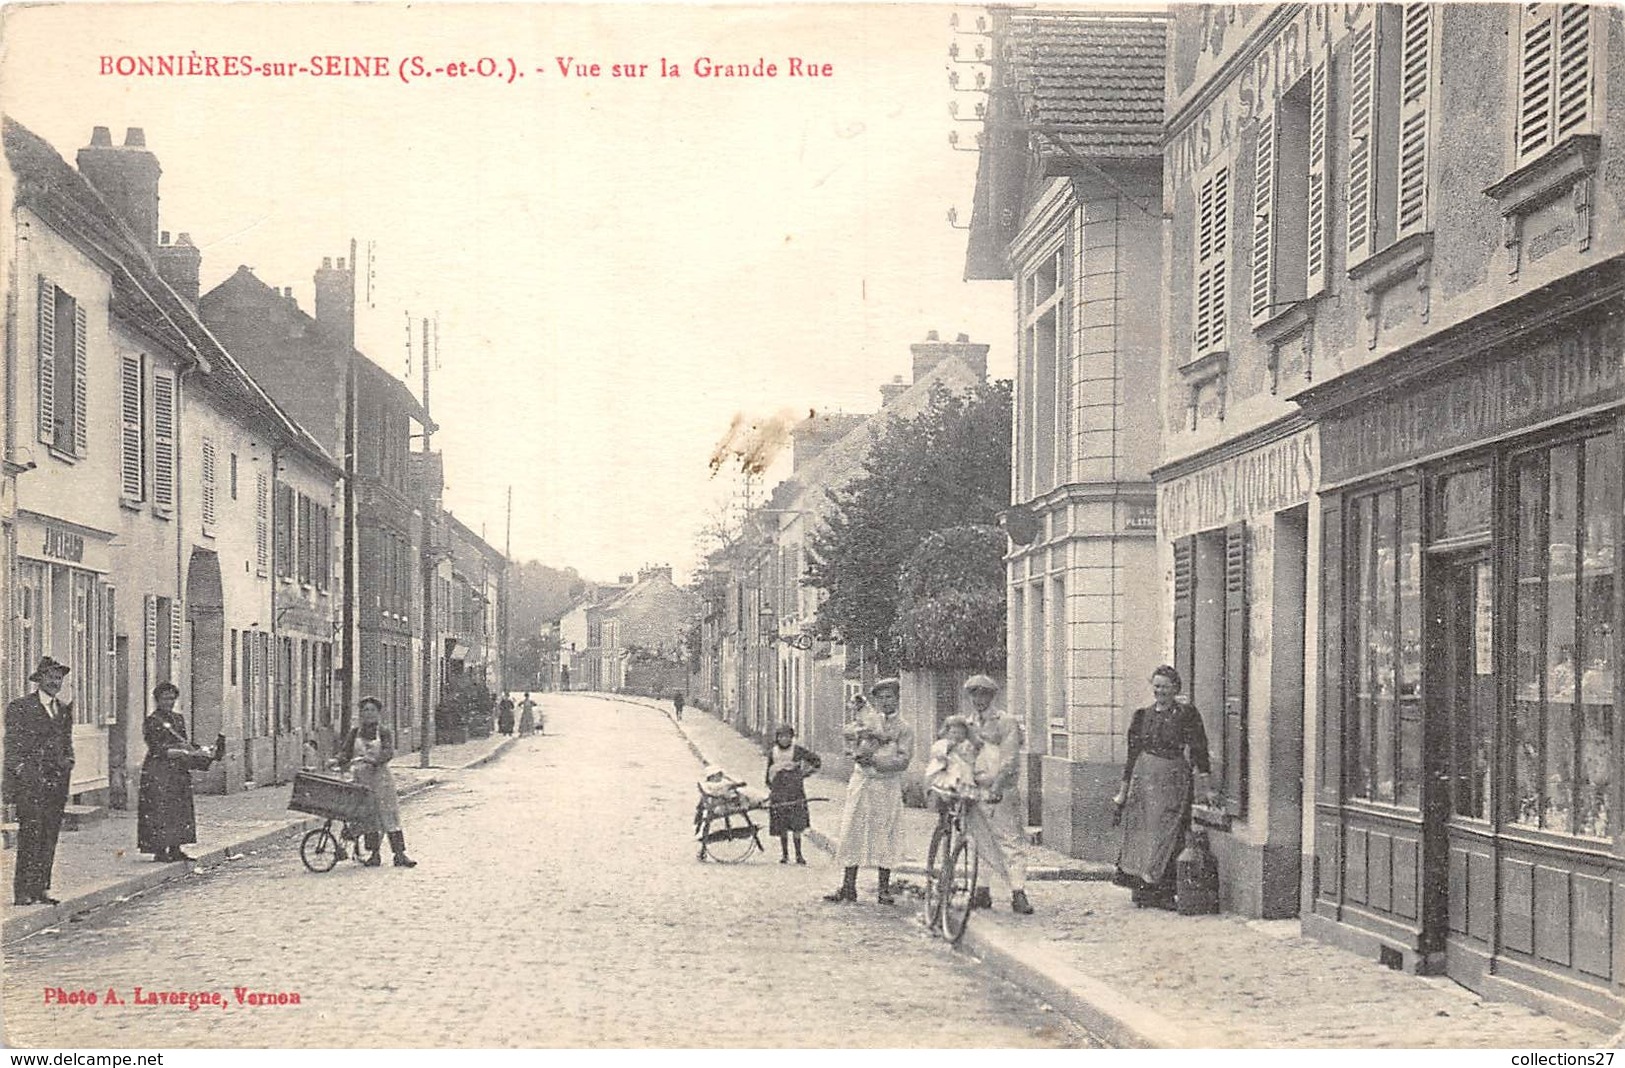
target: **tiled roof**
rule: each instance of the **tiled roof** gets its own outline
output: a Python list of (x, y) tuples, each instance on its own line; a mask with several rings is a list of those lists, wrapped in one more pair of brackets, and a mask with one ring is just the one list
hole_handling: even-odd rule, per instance
[(69, 165), (50, 144), (7, 115), (2, 123), (5, 155), (17, 179), (17, 201), (37, 214), (54, 229), (102, 262), (112, 275), (114, 302), (120, 315), (182, 357), (198, 363), (205, 386), (235, 408), (267, 421), (292, 439), (301, 451), (329, 468), (337, 467), (334, 460), (311, 434), (279, 408), (205, 327), (193, 309), (169, 288), (139, 240), (76, 168)]

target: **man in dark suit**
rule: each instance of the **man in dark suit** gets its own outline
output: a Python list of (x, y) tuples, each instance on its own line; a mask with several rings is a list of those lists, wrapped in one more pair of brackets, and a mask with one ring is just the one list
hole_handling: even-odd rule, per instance
[(68, 796), (74, 758), (72, 745), (73, 705), (57, 699), (70, 668), (46, 656), (28, 680), (37, 684), (37, 691), (8, 703), (4, 718), (4, 800), (17, 808), (18, 844), (15, 869), (14, 900), (17, 905), (60, 903), (48, 894), (57, 841)]

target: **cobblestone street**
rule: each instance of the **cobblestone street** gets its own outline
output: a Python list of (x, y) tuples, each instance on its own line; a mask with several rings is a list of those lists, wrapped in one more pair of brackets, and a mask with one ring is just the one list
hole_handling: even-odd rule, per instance
[[(818, 899), (837, 880), (824, 853), (808, 849), (809, 867), (780, 866), (772, 855), (734, 866), (696, 864), (690, 828), (698, 764), (668, 718), (647, 706), (554, 696), (547, 702), (547, 735), (523, 741), (503, 758), (404, 803), (403, 822), (417, 869), (365, 869), (346, 862), (325, 876), (305, 872), (294, 846), (279, 846), (8, 947), (4, 980), (6, 1043), (23, 1046), (825, 1046), (1075, 1046), (1092, 1044), (1089, 1036), (914, 925), (871, 903), (838, 908)], [(227, 1007), (135, 1004), (136, 987), (144, 991), (219, 992)], [(298, 993), (299, 1005), (251, 1007), (237, 1002), (234, 990)], [(46, 990), (94, 992), (96, 1005), (46, 1003)], [(110, 988), (124, 1003), (105, 1004)]]

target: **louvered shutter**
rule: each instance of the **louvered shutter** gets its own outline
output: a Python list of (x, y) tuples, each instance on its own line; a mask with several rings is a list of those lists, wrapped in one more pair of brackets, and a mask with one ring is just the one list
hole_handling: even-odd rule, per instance
[(120, 360), (120, 418), (121, 422), (120, 453), (121, 495), (130, 502), (143, 500), (144, 481), (142, 459), (143, 450), (141, 369), (139, 357), (121, 355)]
[(1244, 523), (1238, 522), (1227, 527), (1225, 541), (1225, 601), (1222, 766), (1222, 790), (1227, 813), (1238, 816), (1245, 814), (1247, 785), (1247, 670), (1248, 664), (1246, 574), (1246, 531)]
[(73, 383), (74, 437), (73, 447), (76, 455), (85, 456), (88, 450), (88, 377), (87, 318), (84, 308), (75, 301), (74, 310), (74, 379)]
[(1198, 198), (1198, 213), (1195, 344), (1197, 357), (1224, 348), (1226, 319), (1226, 255), (1228, 236), (1228, 168), (1220, 168), (1202, 184)]
[(1195, 556), (1195, 537), (1186, 537), (1174, 541), (1174, 666), (1181, 676), (1185, 692), (1189, 694), (1194, 682), (1194, 613), (1196, 589)]
[(1429, 221), (1429, 154), (1432, 70), (1432, 5), (1428, 3), (1410, 3), (1402, 11), (1400, 113), (1397, 225), (1396, 237), (1427, 230)]
[(211, 437), (206, 436), (202, 439), (200, 448), (201, 484), (200, 489), (202, 520), (205, 535), (212, 534), (217, 519), (216, 504), (216, 448)]
[(1321, 580), (1319, 673), (1321, 689), (1319, 697), (1320, 761), (1316, 795), (1323, 802), (1336, 804), (1341, 798), (1343, 699), (1342, 683), (1343, 651), (1341, 640), (1343, 625), (1343, 588), (1342, 519), (1339, 502), (1334, 498), (1323, 505), (1321, 528)]
[[(145, 652), (144, 659), (145, 677), (148, 682), (155, 686), (158, 669), (157, 642), (158, 625), (157, 598), (149, 593), (143, 598), (144, 616), (144, 642)], [(144, 687), (143, 702), (145, 702), (145, 691), (150, 691), (151, 685)]]
[(46, 445), (55, 445), (55, 363), (56, 341), (55, 310), (56, 288), (49, 278), (42, 275), (39, 279), (39, 337), (37, 375), (38, 389), (38, 437)]
[(1314, 297), (1325, 289), (1329, 249), (1327, 218), (1327, 164), (1329, 156), (1328, 135), (1330, 116), (1329, 102), (1328, 63), (1323, 61), (1311, 70), (1308, 159), (1306, 268), (1307, 274), (1306, 297)]
[(1256, 133), (1254, 204), (1252, 255), (1251, 315), (1255, 322), (1269, 318), (1273, 304), (1273, 241), (1275, 170), (1275, 117), (1272, 109), (1266, 108), (1259, 116)]
[(182, 646), (184, 626), (181, 601), (177, 599), (170, 599), (170, 636), (168, 674), (169, 680), (178, 685), (181, 675)]
[(1366, 259), (1375, 249), (1375, 192), (1377, 83), (1377, 34), (1374, 20), (1354, 34), (1350, 45), (1351, 89), (1349, 128), (1349, 167), (1347, 209), (1348, 260), (1351, 266)]
[(101, 587), (101, 642), (99, 646), (102, 658), (100, 669), (102, 697), (99, 706), (99, 725), (108, 725), (116, 720), (115, 704), (117, 697), (115, 676), (116, 636), (116, 588), (109, 583)]
[(1586, 131), (1590, 127), (1592, 106), (1591, 9), (1588, 4), (1563, 4), (1558, 8), (1555, 104), (1552, 138), (1555, 144), (1573, 133)]
[(269, 489), (267, 476), (262, 472), (256, 472), (255, 508), (256, 512), (256, 572), (262, 577), (266, 575), (269, 559)]
[(156, 374), (153, 379), (153, 441), (154, 453), (153, 476), (153, 503), (159, 507), (172, 508), (175, 502), (175, 464), (176, 394), (174, 376), (166, 374)]
[(1527, 4), (1523, 7), (1517, 142), (1517, 153), (1520, 162), (1533, 158), (1552, 144), (1552, 114), (1556, 49), (1553, 4)]

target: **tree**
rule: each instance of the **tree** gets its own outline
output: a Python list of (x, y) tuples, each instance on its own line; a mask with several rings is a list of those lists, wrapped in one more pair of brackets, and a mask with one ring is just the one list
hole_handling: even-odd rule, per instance
[[(923, 625), (932, 613), (951, 609), (936, 586), (919, 587), (923, 596), (910, 598), (917, 617), (897, 630), (905, 566), (929, 535), (952, 528), (993, 526), (1009, 500), (1012, 406), (1010, 382), (998, 380), (956, 394), (939, 384), (917, 416), (891, 419), (864, 461), (862, 476), (829, 494), (835, 511), (812, 538), (807, 584), (826, 591), (815, 626), (825, 638), (837, 633), (845, 643), (867, 647), (887, 671), (902, 665), (910, 628)], [(975, 569), (1000, 568), (998, 620), (1002, 627), (1002, 540), (994, 550), (986, 539), (956, 534), (942, 549), (981, 546)], [(969, 600), (953, 610), (988, 615), (995, 608), (984, 596), (973, 605)], [(930, 568), (923, 559), (916, 568), (922, 575)], [(949, 553), (940, 559), (945, 567), (954, 555)]]
[(900, 599), (890, 633), (902, 668), (967, 668), (983, 671), (1003, 670), (1006, 660), (1005, 577), (1003, 563), (1006, 535), (995, 526), (961, 526), (930, 533), (904, 563), (898, 581)]

